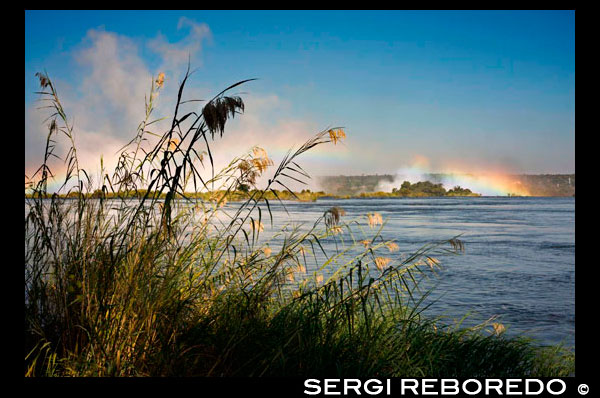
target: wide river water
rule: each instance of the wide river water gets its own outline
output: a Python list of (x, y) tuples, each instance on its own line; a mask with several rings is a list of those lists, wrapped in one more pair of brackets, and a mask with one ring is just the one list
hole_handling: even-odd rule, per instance
[[(341, 221), (351, 223), (357, 240), (371, 238), (376, 230), (369, 229), (367, 213), (380, 212), (384, 222), (381, 232), (382, 239), (396, 241), (400, 250), (391, 254), (383, 247), (381, 255), (393, 258), (404, 258), (428, 243), (452, 238), (459, 235), (465, 246), (465, 252), (460, 255), (434, 256), (441, 260), (442, 270), (426, 281), (425, 289), (433, 288), (424, 305), (431, 304), (423, 313), (432, 316), (443, 316), (446, 323), (451, 324), (469, 314), (462, 324), (470, 327), (495, 316), (506, 326), (508, 335), (524, 334), (534, 338), (541, 344), (563, 343), (573, 348), (575, 344), (575, 198), (543, 197), (456, 197), (458, 198), (323, 199), (313, 202), (284, 201), (287, 213), (278, 201), (270, 202), (274, 222), (271, 228), (266, 204), (261, 203), (264, 232), (260, 235), (259, 245), (269, 245), (275, 250), (283, 239), (275, 233), (283, 227), (292, 224), (306, 231), (332, 206), (342, 207), (346, 212)], [(320, 241), (329, 255), (347, 246), (351, 239), (350, 232), (344, 230), (343, 234)], [(237, 208), (238, 204), (230, 203), (223, 210), (230, 214)], [(308, 261), (306, 271), (314, 271), (316, 263)], [(317, 263), (323, 264), (325, 257), (317, 251)], [(359, 253), (363, 246), (359, 244), (354, 253)]]
[[(524, 334), (534, 338), (541, 344), (563, 343), (574, 348), (575, 324), (575, 199), (552, 197), (466, 197), (462, 198), (427, 198), (319, 200), (315, 202), (284, 202), (289, 216), (280, 204), (271, 203), (275, 230), (293, 220), (309, 228), (329, 207), (338, 206), (346, 210), (345, 221), (359, 220), (357, 238), (361, 237), (360, 226), (369, 233), (366, 214), (375, 211), (381, 214), (385, 223), (382, 230), (382, 238), (395, 241), (400, 247), (399, 252), (385, 254), (390, 257), (409, 254), (432, 241), (448, 239), (460, 234), (465, 246), (464, 255), (441, 257), (443, 269), (428, 284), (435, 287), (425, 303), (433, 303), (425, 310), (425, 314), (444, 317), (448, 324), (470, 313), (462, 325), (471, 326), (495, 316), (507, 327), (507, 335)], [(271, 234), (266, 207), (262, 206), (263, 212), (266, 239)], [(326, 251), (335, 251), (336, 239), (328, 239), (323, 242)], [(346, 231), (341, 237), (351, 238)]]

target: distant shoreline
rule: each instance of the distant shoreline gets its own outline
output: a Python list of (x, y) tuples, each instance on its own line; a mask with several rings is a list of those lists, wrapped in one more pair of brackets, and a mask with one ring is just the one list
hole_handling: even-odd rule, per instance
[[(419, 175), (419, 180), (435, 185), (450, 186), (461, 185), (469, 188), (476, 192), (489, 194), (504, 193), (524, 196), (549, 197), (559, 196), (569, 197), (575, 195), (575, 174), (515, 174), (497, 175), (475, 174), (431, 173), (424, 173)], [(384, 191), (388, 192), (393, 189), (400, 189), (405, 178), (409, 180), (409, 176), (386, 174), (375, 174), (373, 175), (353, 175), (319, 176), (315, 178), (323, 189), (332, 195), (343, 196), (357, 196), (364, 192), (370, 195), (378, 191)]]
[[(357, 199), (422, 198), (484, 197), (575, 197), (574, 176), (567, 176), (568, 189), (559, 190), (539, 189), (533, 191), (521, 190), (508, 191), (507, 195), (483, 195), (457, 185), (449, 190), (445, 189), (441, 182), (433, 183), (429, 180), (412, 183), (405, 181), (397, 187), (392, 188), (391, 192), (369, 190), (363, 183), (365, 178), (369, 180), (369, 184), (378, 184), (376, 176), (361, 176), (347, 177), (341, 176), (337, 179), (345, 180), (345, 185), (341, 188), (338, 182), (333, 181), (328, 191), (312, 191), (308, 188), (301, 191), (281, 190), (272, 189), (262, 192), (257, 189), (220, 190), (209, 192), (185, 192), (185, 197), (189, 199), (201, 199), (205, 201), (218, 202), (221, 206), (225, 203), (243, 201), (257, 197), (268, 201), (287, 200), (306, 202), (313, 202), (319, 199)], [(98, 189), (90, 193), (82, 194), (89, 198), (102, 198), (109, 199), (113, 198), (128, 199), (141, 198), (147, 195), (148, 199), (157, 195), (144, 189), (114, 192), (108, 191), (105, 186), (104, 190)], [(78, 198), (81, 194), (77, 191), (72, 191), (64, 194), (45, 194), (49, 198), (55, 195), (61, 198)], [(161, 192), (156, 199), (164, 199), (167, 194)], [(176, 194), (176, 198), (185, 198), (181, 194)], [(26, 198), (33, 198), (32, 194), (26, 194)], [(556, 177), (544, 175), (538, 177)], [(528, 191), (532, 194), (522, 194)], [(553, 179), (551, 184), (556, 184)], [(564, 179), (565, 176), (557, 176)], [(559, 181), (556, 186), (560, 187)]]
[[(306, 202), (315, 202), (319, 200), (345, 200), (360, 199), (371, 200), (394, 199), (402, 200), (403, 199), (442, 199), (465, 198), (479, 198), (483, 199), (490, 198), (569, 198), (575, 198), (575, 195), (570, 196), (564, 195), (531, 195), (527, 196), (523, 195), (463, 195), (441, 196), (356, 196), (323, 195), (313, 199), (296, 199), (292, 197), (281, 198), (283, 201)], [(125, 197), (113, 196), (108, 196), (104, 199), (112, 200), (121, 199), (135, 199), (140, 197), (134, 196)], [(77, 197), (62, 195), (58, 195), (59, 198), (67, 200), (76, 200)], [(239, 198), (234, 199), (228, 199), (227, 202), (235, 203), (244, 201), (247, 199)], [(189, 199), (199, 199), (190, 194)], [(31, 199), (32, 195), (26, 195), (25, 199)], [(48, 195), (45, 199), (51, 199), (52, 195)], [(180, 200), (185, 199), (182, 197), (178, 197), (175, 199)], [(161, 199), (165, 199), (161, 195)]]

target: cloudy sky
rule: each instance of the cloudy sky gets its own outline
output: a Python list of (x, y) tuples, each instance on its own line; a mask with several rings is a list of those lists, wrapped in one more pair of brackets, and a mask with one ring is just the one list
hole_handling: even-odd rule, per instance
[[(299, 147), (310, 136), (329, 127), (344, 126), (347, 136), (344, 144), (317, 149), (299, 161), (313, 175), (392, 173), (418, 163), (432, 172), (456, 171), (475, 172), (500, 170), (513, 173), (574, 173), (575, 103), (574, 11), (494, 11), (386, 12), (146, 11), (25, 11), (25, 175), (30, 175), (39, 166), (45, 142), (47, 111), (41, 109), (35, 93), (40, 85), (34, 73), (45, 70), (54, 82), (73, 127), (81, 164), (93, 174), (99, 167), (101, 154), (109, 165), (119, 147), (131, 139), (144, 115), (144, 96), (148, 94), (153, 77), (165, 72), (165, 85), (158, 98), (156, 117), (172, 116), (175, 96), (189, 59), (195, 71), (186, 88), (184, 99), (208, 99), (232, 83), (249, 78), (259, 78), (234, 90), (244, 98), (247, 112), (230, 123), (222, 140), (214, 144), (220, 164), (258, 144), (277, 162), (291, 146)], [(167, 127), (166, 122), (155, 126), (157, 134)]]

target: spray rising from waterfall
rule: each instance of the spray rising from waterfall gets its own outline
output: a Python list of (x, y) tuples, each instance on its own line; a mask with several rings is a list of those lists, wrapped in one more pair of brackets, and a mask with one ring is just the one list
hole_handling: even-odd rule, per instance
[(398, 169), (392, 182), (386, 181), (381, 181), (376, 189), (379, 191), (390, 192), (395, 188), (399, 188), (404, 181), (408, 181), (412, 184), (421, 181), (429, 181), (436, 184), (441, 183), (446, 190), (450, 190), (458, 186), (469, 189), (473, 192), (478, 193), (484, 196), (505, 196), (510, 194), (524, 196), (530, 196), (528, 189), (519, 180), (517, 176), (500, 171), (487, 171), (479, 173), (467, 172), (450, 168), (442, 168), (442, 170), (437, 172), (431, 172), (429, 165), (429, 161), (423, 156), (417, 155), (410, 166), (405, 167)]

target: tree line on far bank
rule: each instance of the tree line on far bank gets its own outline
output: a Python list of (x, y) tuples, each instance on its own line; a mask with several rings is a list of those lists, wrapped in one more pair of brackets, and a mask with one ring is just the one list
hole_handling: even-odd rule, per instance
[[(322, 197), (333, 198), (356, 198), (385, 197), (432, 197), (455, 196), (482, 196), (473, 192), (469, 189), (456, 186), (449, 190), (446, 190), (441, 183), (435, 184), (429, 181), (422, 181), (412, 184), (408, 181), (404, 181), (399, 188), (393, 188), (391, 192), (364, 192), (357, 195), (336, 195), (327, 193), (323, 191), (312, 191), (308, 189), (293, 192), (273, 189), (266, 196), (266, 200), (287, 200), (314, 201)], [(211, 201), (222, 202), (224, 198), (226, 201), (233, 201), (246, 200), (248, 196), (252, 196), (253, 190), (247, 190), (227, 191), (202, 192), (196, 192), (186, 193), (186, 197)], [(145, 196), (148, 190), (141, 189), (114, 192), (98, 189), (90, 193), (84, 193), (83, 196), (91, 198), (139, 198)], [(81, 193), (75, 190), (68, 193), (56, 195), (65, 198), (77, 198)], [(26, 198), (31, 197), (33, 194), (26, 193)], [(163, 198), (167, 195), (163, 193), (159, 196)], [(53, 194), (47, 194), (49, 198)]]

